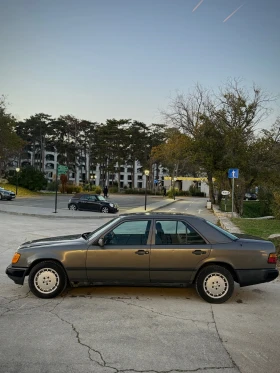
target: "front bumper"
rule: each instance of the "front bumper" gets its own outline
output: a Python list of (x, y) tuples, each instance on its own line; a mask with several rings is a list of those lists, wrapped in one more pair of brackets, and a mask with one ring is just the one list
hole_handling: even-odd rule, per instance
[(27, 272), (28, 268), (17, 268), (12, 266), (12, 264), (10, 264), (6, 269), (6, 273), (10, 279), (12, 279), (16, 284), (23, 285), (26, 272)]
[(276, 269), (248, 269), (244, 270), (236, 270), (239, 281), (239, 283), (241, 287), (246, 286), (269, 282), (272, 281), (278, 277), (279, 273), (280, 272)]

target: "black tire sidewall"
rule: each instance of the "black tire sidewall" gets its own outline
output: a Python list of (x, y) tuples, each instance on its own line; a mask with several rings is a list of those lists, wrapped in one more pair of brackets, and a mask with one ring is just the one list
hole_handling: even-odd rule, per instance
[[(216, 304), (220, 304), (225, 302), (232, 296), (234, 289), (234, 280), (232, 275), (229, 270), (224, 267), (217, 265), (211, 265), (201, 269), (196, 279), (196, 289), (201, 298), (210, 303)], [(205, 278), (206, 277), (213, 272), (217, 273), (221, 273), (222, 275), (226, 277), (229, 285), (227, 293), (221, 298), (213, 298), (208, 295), (207, 294), (204, 290), (203, 285)]]
[[(62, 266), (57, 263), (53, 261), (44, 261), (37, 264), (31, 269), (28, 280), (30, 291), (36, 296), (40, 298), (47, 299), (53, 298), (57, 296), (64, 291), (67, 285), (67, 276)], [(51, 268), (55, 270), (58, 274), (59, 276), (59, 285), (57, 289), (51, 293), (46, 294), (39, 292), (36, 288), (34, 284), (34, 279), (36, 275), (37, 272), (44, 268)]]

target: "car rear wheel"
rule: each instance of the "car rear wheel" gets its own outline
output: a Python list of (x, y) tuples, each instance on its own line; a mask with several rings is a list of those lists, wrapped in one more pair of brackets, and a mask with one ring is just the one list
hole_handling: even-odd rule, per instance
[(74, 204), (70, 204), (69, 209), (70, 210), (74, 211), (77, 210), (77, 206)]
[(216, 265), (212, 265), (204, 268), (200, 271), (197, 277), (196, 282), (196, 289), (199, 295), (205, 300), (210, 303), (215, 303), (217, 304), (226, 302), (232, 295), (234, 290), (234, 282), (233, 277), (229, 270), (221, 266)]
[(104, 205), (101, 209), (101, 212), (104, 213), (109, 213), (109, 208), (105, 206)]
[(55, 297), (65, 290), (67, 283), (67, 278), (66, 274), (64, 270), (58, 263), (51, 261), (45, 261), (37, 264), (31, 269), (29, 276), (29, 286), (32, 293), (37, 297), (46, 299)]

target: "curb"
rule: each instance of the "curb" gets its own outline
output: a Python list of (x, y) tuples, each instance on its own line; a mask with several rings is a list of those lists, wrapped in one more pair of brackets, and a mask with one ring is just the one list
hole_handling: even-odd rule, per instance
[(241, 234), (242, 233), (240, 229), (232, 223), (230, 219), (223, 214), (218, 208), (217, 206), (213, 205), (212, 204), (212, 208), (215, 215), (218, 218), (222, 228), (231, 233), (237, 233)]

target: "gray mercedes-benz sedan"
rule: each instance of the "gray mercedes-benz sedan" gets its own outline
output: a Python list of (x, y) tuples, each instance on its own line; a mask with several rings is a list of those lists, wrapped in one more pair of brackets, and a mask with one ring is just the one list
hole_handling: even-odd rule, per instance
[(13, 257), (12, 263), (6, 270), (6, 274), (17, 284), (23, 284), (27, 275), (31, 292), (41, 298), (52, 298), (64, 291), (67, 286), (85, 284), (151, 285), (159, 284), (177, 286), (195, 284), (199, 296), (211, 303), (223, 303), (232, 296), (235, 281), (242, 287), (274, 280), (279, 274), (276, 268), (277, 257), (275, 247), (272, 242), (259, 239), (236, 237), (206, 220), (195, 216), (180, 214), (144, 213), (122, 215), (108, 222), (96, 230), (78, 235), (56, 237), (26, 242), (19, 247)]

